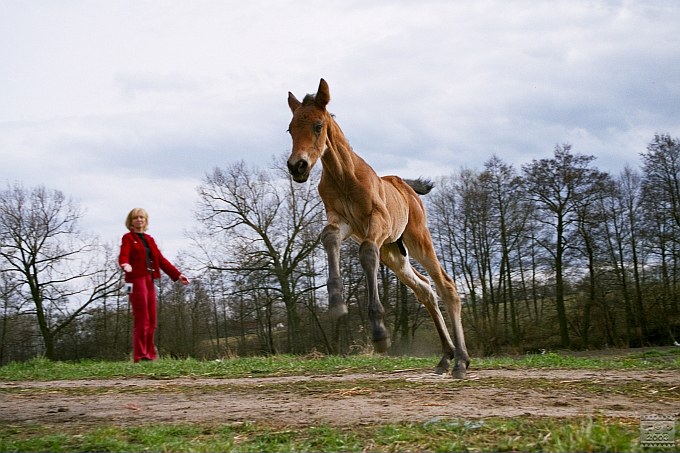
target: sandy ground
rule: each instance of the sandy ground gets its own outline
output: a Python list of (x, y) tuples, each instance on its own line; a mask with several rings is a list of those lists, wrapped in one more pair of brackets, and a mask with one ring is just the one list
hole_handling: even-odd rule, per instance
[(335, 426), (411, 422), (456, 418), (474, 419), (495, 416), (509, 417), (524, 416), (568, 417), (572, 416), (637, 417), (650, 414), (680, 415), (680, 374), (676, 371), (504, 370), (470, 370), (467, 381), (453, 381), (450, 377), (410, 370), (386, 373), (227, 379), (129, 379), (28, 382), (0, 382), (0, 423), (16, 425), (33, 423), (50, 424), (72, 423), (77, 425), (198, 422), (231, 424), (250, 422), (286, 426), (306, 426), (324, 424)]

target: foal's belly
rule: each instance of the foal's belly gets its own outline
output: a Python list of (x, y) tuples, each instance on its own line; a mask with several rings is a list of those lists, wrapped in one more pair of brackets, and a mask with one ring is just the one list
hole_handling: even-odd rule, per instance
[(334, 217), (347, 225), (350, 231), (350, 238), (360, 244), (368, 238), (372, 222), (378, 222), (385, 225), (379, 232), (373, 231), (370, 239), (377, 240), (379, 247), (386, 243), (396, 242), (402, 235), (408, 222), (408, 206), (404, 203), (390, 203), (385, 200), (381, 202), (362, 200), (363, 202), (346, 197), (333, 200), (330, 204), (329, 217)]

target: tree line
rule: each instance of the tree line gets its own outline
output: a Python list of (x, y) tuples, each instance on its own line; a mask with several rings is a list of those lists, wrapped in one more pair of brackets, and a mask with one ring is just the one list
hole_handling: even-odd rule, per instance
[[(424, 198), (428, 211), (430, 230), (443, 265), (455, 279), (463, 300), (463, 314), (468, 346), (475, 355), (536, 349), (626, 347), (674, 343), (680, 335), (680, 140), (658, 133), (641, 153), (642, 166), (638, 170), (626, 167), (617, 176), (597, 169), (594, 156), (575, 153), (569, 144), (556, 146), (551, 156), (516, 167), (492, 155), (481, 170), (464, 169), (435, 181), (436, 190)], [(355, 243), (344, 243), (341, 263), (349, 314), (336, 322), (327, 315), (325, 258), (318, 239), (325, 217), (314, 180), (302, 185), (292, 182), (282, 161), (275, 159), (269, 169), (254, 168), (241, 161), (209, 172), (198, 189), (195, 229), (190, 234), (191, 246), (176, 258), (182, 268), (193, 270), (193, 284), (186, 288), (163, 278), (158, 283), (158, 318), (157, 343), (160, 353), (177, 357), (219, 358), (237, 355), (269, 354), (352, 353), (370, 349), (364, 280)], [(118, 244), (105, 244), (78, 228), (83, 211), (59, 190), (13, 185), (0, 192), (0, 364), (42, 356), (58, 360), (128, 358), (131, 348), (131, 315), (117, 263)], [(439, 345), (427, 314), (408, 290), (385, 268), (381, 268), (379, 281), (394, 353), (437, 354)]]

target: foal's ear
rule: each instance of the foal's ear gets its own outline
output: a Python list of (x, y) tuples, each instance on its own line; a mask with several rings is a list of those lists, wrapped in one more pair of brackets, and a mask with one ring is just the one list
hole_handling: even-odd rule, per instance
[(328, 85), (326, 81), (322, 78), (319, 85), (315, 98), (315, 103), (319, 108), (324, 109), (330, 100), (330, 94)]
[(290, 92), (288, 94), (288, 104), (292, 112), (294, 113), (301, 104), (295, 96)]

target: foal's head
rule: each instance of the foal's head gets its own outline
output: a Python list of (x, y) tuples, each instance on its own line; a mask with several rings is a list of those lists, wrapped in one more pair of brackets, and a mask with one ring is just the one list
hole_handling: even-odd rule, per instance
[(308, 178), (312, 168), (327, 148), (326, 141), (329, 124), (331, 117), (326, 110), (326, 106), (330, 100), (329, 88), (325, 80), (321, 79), (316, 95), (307, 95), (301, 103), (291, 92), (289, 92), (288, 103), (293, 115), (288, 131), (292, 138), (292, 151), (287, 163), (290, 174), (296, 182), (305, 182)]

